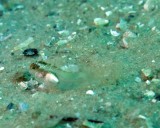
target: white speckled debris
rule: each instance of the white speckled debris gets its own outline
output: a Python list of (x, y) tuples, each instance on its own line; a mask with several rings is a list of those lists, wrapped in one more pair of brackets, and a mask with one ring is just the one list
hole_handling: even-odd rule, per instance
[(95, 18), (94, 20), (94, 24), (98, 26), (100, 26), (107, 25), (109, 22), (109, 20), (102, 18)]

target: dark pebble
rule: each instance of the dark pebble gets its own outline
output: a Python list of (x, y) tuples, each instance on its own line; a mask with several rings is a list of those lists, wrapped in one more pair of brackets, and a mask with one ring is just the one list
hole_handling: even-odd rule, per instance
[(96, 120), (88, 119), (89, 122), (96, 123), (105, 123), (102, 121)]
[(62, 121), (67, 122), (73, 122), (79, 119), (75, 117), (64, 117), (62, 120)]
[(158, 101), (160, 101), (160, 94), (158, 95), (156, 95), (155, 99)]
[(38, 56), (38, 50), (34, 48), (30, 48), (23, 51), (24, 56), (32, 57), (33, 56)]
[(9, 110), (13, 109), (14, 105), (12, 102), (8, 104), (6, 108), (8, 110)]

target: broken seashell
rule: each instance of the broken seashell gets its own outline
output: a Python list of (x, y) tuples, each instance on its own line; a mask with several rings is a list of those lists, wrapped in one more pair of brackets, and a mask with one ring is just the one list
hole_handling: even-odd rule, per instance
[(94, 20), (94, 24), (98, 26), (100, 26), (107, 25), (109, 22), (109, 20), (102, 18), (95, 18)]
[(120, 35), (120, 33), (118, 33), (118, 32), (111, 29), (110, 31), (111, 35), (112, 35), (116, 37)]

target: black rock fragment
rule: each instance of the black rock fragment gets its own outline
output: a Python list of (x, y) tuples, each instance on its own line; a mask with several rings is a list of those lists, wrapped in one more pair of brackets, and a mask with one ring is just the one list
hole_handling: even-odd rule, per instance
[(98, 120), (88, 119), (89, 122), (96, 123), (105, 123), (102, 121)]
[(8, 104), (6, 108), (8, 110), (9, 110), (13, 109), (14, 105), (12, 102)]
[(156, 95), (155, 99), (158, 101), (160, 101), (160, 94)]
[(73, 122), (79, 119), (75, 117), (64, 117), (63, 119), (62, 117), (62, 121), (67, 122)]
[(38, 50), (34, 48), (31, 48), (27, 49), (23, 51), (23, 55), (29, 57), (38, 56)]

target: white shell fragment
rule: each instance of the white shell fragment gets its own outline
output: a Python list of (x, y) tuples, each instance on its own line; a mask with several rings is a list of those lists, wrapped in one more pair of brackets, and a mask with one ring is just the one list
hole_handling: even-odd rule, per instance
[(111, 15), (112, 15), (112, 11), (108, 11), (106, 12), (105, 13), (105, 14), (107, 17)]
[(149, 80), (147, 80), (144, 82), (148, 85), (152, 84), (151, 83)]
[(120, 33), (118, 33), (118, 32), (111, 29), (110, 31), (111, 35), (116, 37), (120, 35)]
[(94, 20), (94, 24), (98, 26), (100, 26), (107, 25), (109, 22), (109, 20), (102, 18), (95, 18)]
[(86, 94), (90, 95), (94, 95), (95, 93), (94, 94), (93, 90), (90, 90), (86, 91)]
[(60, 82), (59, 81), (57, 77), (53, 74), (51, 73), (47, 73), (45, 77), (45, 80), (49, 82), (56, 83)]
[(146, 117), (142, 115), (138, 115), (138, 118), (146, 120), (147, 118)]
[(0, 71), (3, 71), (4, 69), (4, 67), (0, 67)]

